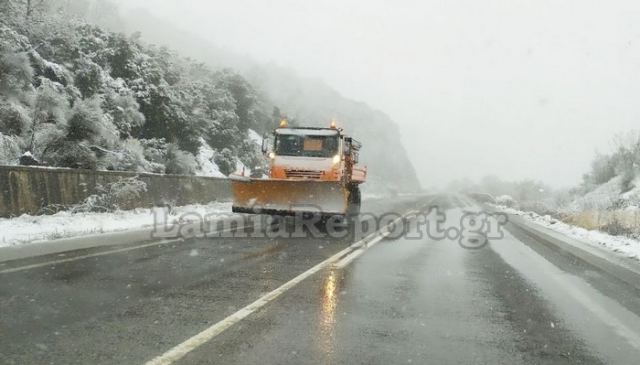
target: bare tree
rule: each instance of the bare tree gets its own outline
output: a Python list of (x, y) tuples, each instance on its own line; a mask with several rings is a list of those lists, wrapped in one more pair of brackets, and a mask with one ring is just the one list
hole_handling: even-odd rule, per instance
[(41, 0), (37, 1), (33, 0), (27, 0), (26, 5), (25, 20), (28, 21), (30, 20), (36, 8), (41, 7), (44, 3), (45, 0)]
[(25, 16), (26, 20), (29, 20), (31, 16), (33, 10), (32, 5), (32, 0), (27, 0), (27, 4)]

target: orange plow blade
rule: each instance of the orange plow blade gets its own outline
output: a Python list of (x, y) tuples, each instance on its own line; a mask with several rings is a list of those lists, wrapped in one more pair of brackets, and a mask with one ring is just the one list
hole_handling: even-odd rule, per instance
[(345, 215), (348, 207), (348, 192), (340, 182), (323, 181), (290, 180), (268, 179), (233, 179), (232, 183), (233, 201), (233, 211), (241, 213), (272, 214), (289, 215), (299, 213), (310, 213), (326, 215)]

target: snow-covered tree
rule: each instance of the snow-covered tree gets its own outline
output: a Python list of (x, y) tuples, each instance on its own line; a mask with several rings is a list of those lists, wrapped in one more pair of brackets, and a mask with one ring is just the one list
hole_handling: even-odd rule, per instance
[(99, 142), (102, 140), (110, 140), (114, 138), (115, 128), (107, 123), (100, 105), (102, 103), (98, 97), (84, 100), (77, 103), (70, 112), (70, 116), (67, 124), (67, 138), (72, 141), (79, 141), (86, 140), (92, 142)]
[(22, 148), (20, 145), (21, 141), (18, 137), (14, 136), (6, 136), (0, 133), (0, 164), (9, 165), (16, 164), (21, 153)]
[(43, 155), (44, 159), (44, 162), (56, 166), (83, 169), (89, 169), (93, 170), (97, 169), (98, 159), (95, 152), (94, 152), (86, 141), (80, 141), (63, 140), (50, 149), (51, 152)]
[(79, 90), (84, 98), (89, 98), (102, 90), (103, 86), (103, 69), (97, 64), (86, 57), (82, 57), (75, 65), (75, 85)]
[(20, 103), (6, 99), (4, 100), (0, 100), (0, 131), (9, 135), (20, 135), (27, 130), (31, 123), (28, 107)]
[(33, 71), (29, 59), (25, 53), (18, 53), (8, 51), (0, 53), (0, 93), (5, 96), (10, 97), (20, 97), (23, 93), (32, 90), (32, 85)]
[(116, 152), (106, 154), (101, 163), (106, 170), (145, 172), (154, 172), (153, 169), (152, 163), (145, 158), (144, 148), (138, 139), (130, 138), (121, 143)]
[(46, 146), (37, 145), (37, 143), (47, 143), (54, 142), (47, 139), (37, 139), (36, 137), (41, 134), (42, 130), (62, 130), (66, 125), (66, 116), (68, 109), (68, 102), (63, 93), (65, 87), (46, 78), (40, 79), (40, 85), (36, 91), (35, 101), (33, 107), (31, 123), (26, 136), (28, 145), (28, 151), (31, 151), (37, 156), (34, 152), (37, 148), (43, 150), (47, 148)]
[(222, 71), (217, 74), (218, 81), (218, 85), (230, 92), (236, 103), (235, 112), (238, 117), (238, 127), (241, 131), (245, 131), (250, 128), (254, 128), (258, 122), (256, 114), (258, 103), (258, 97), (256, 92), (252, 86), (240, 75), (228, 69)]
[(228, 175), (235, 171), (236, 167), (236, 159), (234, 155), (230, 149), (225, 148), (214, 156), (214, 161), (224, 175)]
[(139, 110), (139, 105), (135, 98), (129, 94), (121, 94), (111, 91), (105, 95), (104, 106), (105, 110), (111, 118), (119, 133), (122, 138), (128, 138), (134, 136), (135, 132), (139, 130), (145, 123), (145, 117)]
[(196, 170), (197, 166), (197, 162), (195, 158), (191, 153), (180, 150), (177, 145), (173, 144), (169, 144), (167, 148), (166, 157), (166, 173), (173, 174), (194, 174)]

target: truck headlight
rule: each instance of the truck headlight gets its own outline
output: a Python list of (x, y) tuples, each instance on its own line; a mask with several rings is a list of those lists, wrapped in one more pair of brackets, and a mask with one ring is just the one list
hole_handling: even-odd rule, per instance
[(339, 155), (335, 155), (332, 160), (334, 165), (339, 163), (341, 160), (341, 156)]
[(274, 152), (270, 152), (268, 155), (269, 158), (273, 160), (273, 158), (274, 160), (276, 156)]

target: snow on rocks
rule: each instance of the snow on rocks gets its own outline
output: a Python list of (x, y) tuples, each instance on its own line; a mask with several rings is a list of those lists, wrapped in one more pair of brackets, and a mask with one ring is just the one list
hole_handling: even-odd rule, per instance
[(252, 129), (248, 129), (248, 133), (249, 139), (259, 146), (262, 146), (263, 140), (263, 139), (257, 132)]
[(515, 200), (509, 195), (502, 195), (497, 197), (496, 196), (496, 200), (497, 204), (504, 206), (511, 207), (515, 205)]
[(201, 146), (197, 155), (196, 158), (199, 168), (196, 173), (196, 175), (203, 176), (222, 177), (222, 178), (226, 177), (220, 170), (217, 164), (213, 160), (215, 152), (206, 142), (205, 140), (201, 138)]

